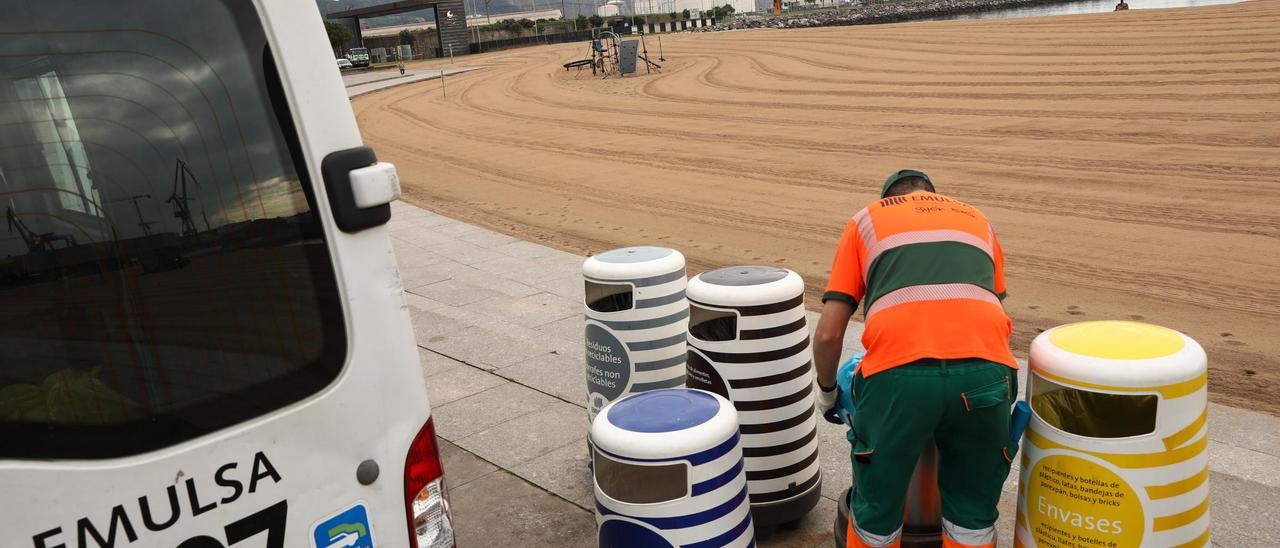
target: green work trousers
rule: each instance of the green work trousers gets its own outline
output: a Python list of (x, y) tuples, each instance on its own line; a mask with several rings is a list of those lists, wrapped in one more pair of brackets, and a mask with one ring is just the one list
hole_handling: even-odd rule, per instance
[(849, 503), (857, 528), (876, 535), (892, 535), (903, 525), (907, 489), (924, 444), (932, 438), (938, 448), (938, 479), (943, 517), (952, 523), (970, 529), (990, 528), (997, 520), (997, 505), (1016, 447), (1010, 447), (1010, 408), (1017, 395), (1017, 371), (1004, 365), (978, 359), (930, 360), (895, 367), (864, 378), (860, 372), (853, 379), (854, 422), (851, 433), (854, 486)]

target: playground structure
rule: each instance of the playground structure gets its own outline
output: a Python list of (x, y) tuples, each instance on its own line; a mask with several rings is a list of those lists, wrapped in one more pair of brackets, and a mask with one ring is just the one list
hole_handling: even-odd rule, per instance
[[(647, 73), (660, 72), (662, 66), (650, 59), (643, 32), (638, 40), (624, 40), (615, 32), (603, 29), (593, 29), (589, 50), (589, 58), (574, 60), (563, 65), (566, 70), (574, 68), (580, 71), (589, 65), (593, 75), (600, 75), (604, 78), (614, 75), (623, 76), (637, 72), (637, 61), (643, 61)], [(665, 57), (659, 59), (665, 62)]]

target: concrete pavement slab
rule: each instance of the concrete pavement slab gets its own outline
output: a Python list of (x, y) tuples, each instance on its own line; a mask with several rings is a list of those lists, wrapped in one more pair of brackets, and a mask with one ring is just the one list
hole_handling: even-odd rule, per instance
[(1241, 547), (1252, 546), (1259, 547), (1280, 545), (1280, 491), (1222, 473), (1210, 472), (1210, 507), (1213, 545)]
[(584, 439), (583, 433), (587, 426), (586, 416), (582, 408), (557, 400), (552, 403), (532, 412), (518, 416), (487, 429), (456, 440), (459, 446), (503, 468), (508, 469), (542, 456), (573, 441)]
[(456, 278), (450, 278), (446, 276), (442, 279), (411, 288), (414, 293), (453, 307), (460, 307), (491, 298), (494, 294), (492, 289), (468, 283)]
[(588, 466), (590, 459), (588, 453), (587, 438), (584, 436), (568, 443), (562, 447), (512, 468), (513, 473), (589, 511), (594, 511), (594, 497), (592, 476)]
[(500, 253), (505, 256), (522, 259), (531, 259), (551, 257), (555, 255), (558, 251), (551, 248), (524, 240), (519, 240), (494, 249), (494, 251)]
[(419, 254), (409, 253), (413, 259), (400, 268), (401, 282), (405, 290), (411, 291), (424, 286), (452, 279), (446, 269), (441, 267), (441, 258), (425, 253)]
[(835, 425), (827, 422), (823, 419), (818, 418), (818, 429), (819, 457), (823, 474), (822, 492), (824, 497), (837, 501), (845, 489), (852, 485), (852, 467), (850, 459), (851, 446), (846, 437), (847, 428), (842, 425)]
[(432, 377), (428, 385), (428, 393), (431, 403), (436, 406), (442, 406), (509, 382), (507, 379), (470, 366), (463, 365)]
[(506, 471), (500, 470), (463, 485), (451, 491), (451, 505), (455, 522), (457, 546), (463, 548), (523, 547), (592, 548), (596, 546), (593, 514)]
[(429, 288), (424, 286), (412, 288), (413, 292), (436, 300), (444, 304), (457, 307), (496, 296), (515, 298), (525, 297), (542, 291), (534, 287), (508, 278), (496, 276), (447, 259), (440, 263), (425, 268), (430, 271), (437, 271), (449, 277), (443, 281), (453, 282), (442, 286)]
[(410, 244), (422, 248), (426, 248), (443, 244), (454, 237), (441, 234), (434, 230), (435, 226), (429, 225), (424, 226), (412, 225), (403, 228), (391, 231), (391, 235), (393, 240)]
[[(420, 364), (422, 368), (424, 378), (428, 379), (436, 375), (462, 367), (466, 367), (465, 364), (426, 349), (419, 346), (418, 351)], [(433, 403), (440, 403), (434, 401), (433, 399)]]
[(452, 443), (444, 440), (439, 440), (439, 447), (448, 488), (452, 490), (498, 470), (498, 467), (458, 447)]
[(1280, 457), (1280, 418), (1254, 411), (1213, 404), (1211, 404), (1208, 419), (1208, 426), (1211, 436), (1215, 441), (1258, 452), (1268, 455)]
[(778, 528), (770, 535), (758, 535), (756, 544), (762, 548), (831, 548), (834, 521), (838, 512), (838, 507), (836, 501), (823, 497), (811, 512), (803, 517), (794, 529)]
[(483, 313), (510, 323), (532, 329), (552, 321), (556, 321), (572, 317), (581, 320), (582, 304), (547, 292), (541, 292), (519, 298), (513, 298), (506, 296), (491, 297), (476, 304), (475, 308)]
[(398, 265), (402, 271), (401, 276), (402, 280), (406, 277), (403, 269), (439, 263), (441, 259), (438, 255), (403, 240), (392, 238), (392, 246)]
[(548, 353), (496, 370), (495, 374), (523, 385), (528, 386), (578, 406), (585, 410), (586, 388), (585, 372), (582, 357)]
[(1257, 451), (1211, 441), (1209, 451), (1210, 469), (1230, 474), (1241, 479), (1251, 481), (1273, 489), (1280, 489), (1280, 458)]
[(486, 370), (494, 370), (554, 351), (558, 351), (564, 347), (551, 340), (535, 340), (511, 335), (509, 330), (498, 330), (483, 326), (468, 326), (461, 330), (433, 338), (434, 342), (429, 341), (428, 347), (452, 358)]
[(507, 382), (498, 386), (452, 402), (447, 404), (433, 407), (432, 413), (435, 423), (437, 434), (444, 439), (455, 442), (470, 435), (486, 430), (515, 418), (535, 412), (560, 401), (530, 388), (514, 383)]
[[(586, 389), (583, 374), (581, 257), (524, 241), (491, 236), (492, 232), (399, 204), (394, 207), (396, 249), (411, 279), (442, 279), (409, 289), (406, 295), (419, 344), (434, 352), (422, 357), (432, 396), (453, 400), (435, 404), (435, 420), (442, 439), (457, 440), (510, 465), (511, 469), (543, 488), (590, 509), (590, 476), (575, 467), (575, 459), (585, 459), (585, 447), (577, 447), (588, 430), (580, 401)], [(1209, 418), (1212, 514), (1215, 546), (1280, 546), (1275, 510), (1280, 504), (1280, 418), (1247, 410), (1211, 404)], [(824, 483), (822, 507), (835, 511), (835, 499), (851, 481), (845, 428), (820, 421), (819, 438)], [(812, 517), (817, 542), (783, 532), (760, 546), (828, 546), (831, 518)], [(1011, 545), (1017, 471), (1015, 467), (1006, 483), (998, 525), (1002, 547)], [(858, 348), (862, 323), (852, 322), (844, 349), (846, 357)], [(593, 524), (590, 513), (580, 515), (588, 530)], [(818, 314), (809, 312), (810, 329), (816, 326)], [(448, 385), (432, 387), (442, 376)]]
[(507, 235), (485, 230), (466, 234), (458, 237), (458, 239), (484, 248), (492, 248), (502, 246), (517, 241), (517, 239)]
[(534, 282), (534, 286), (560, 296), (574, 300), (580, 303), (585, 299), (585, 290), (583, 281), (580, 273), (574, 273), (569, 275), (553, 279)]
[(584, 336), (584, 322), (580, 312), (561, 319), (533, 327), (535, 330), (556, 338), (577, 345), (583, 344)]

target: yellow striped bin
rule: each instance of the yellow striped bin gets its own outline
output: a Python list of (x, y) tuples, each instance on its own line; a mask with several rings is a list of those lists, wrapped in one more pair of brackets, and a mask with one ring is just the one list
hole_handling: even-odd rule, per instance
[(1022, 446), (1015, 547), (1130, 547), (1206, 546), (1210, 536), (1207, 434), (1207, 359), (1201, 345), (1179, 332), (1151, 324), (1123, 321), (1097, 321), (1062, 325), (1041, 334), (1031, 343), (1028, 394), (1033, 412)]

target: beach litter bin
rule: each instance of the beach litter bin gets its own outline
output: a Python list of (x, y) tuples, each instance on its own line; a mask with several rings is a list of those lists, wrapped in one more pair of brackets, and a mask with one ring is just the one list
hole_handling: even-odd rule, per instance
[[(941, 501), (937, 480), (937, 448), (930, 439), (925, 445), (917, 462), (907, 493), (901, 540), (901, 546), (906, 548), (942, 547)], [(860, 352), (843, 362), (837, 370), (836, 380), (839, 391), (836, 405), (826, 416), (828, 421), (843, 424), (851, 429), (854, 406), (852, 398), (852, 382), (858, 364), (864, 355)], [(850, 498), (851, 488), (842, 492), (834, 525), (835, 547), (842, 548), (847, 546), (847, 536), (849, 532)], [(851, 430), (845, 434), (852, 444), (853, 439)]]
[(1032, 343), (1029, 357), (1028, 392), (1032, 413), (1022, 449), (1015, 545), (1026, 547), (1073, 546), (1206, 546), (1210, 537), (1207, 434), (1207, 358), (1201, 346), (1184, 334), (1160, 326), (1128, 321), (1097, 321), (1063, 325), (1040, 334)]
[(714, 392), (733, 402), (737, 409), (754, 521), (761, 534), (768, 534), (777, 525), (794, 525), (818, 503), (821, 491), (821, 474), (814, 407), (812, 353), (803, 300), (804, 284), (799, 275), (787, 269), (768, 266), (734, 266), (700, 274), (689, 281), (688, 294), (690, 311), (686, 386)]
[(755, 540), (744, 472), (736, 411), (726, 399), (705, 391), (677, 388), (650, 391), (626, 396), (606, 406), (591, 425), (590, 439), (593, 450), (593, 473), (598, 545), (602, 548), (659, 548), (681, 546), (733, 547), (740, 548), (754, 545)]
[(588, 258), (582, 268), (585, 287), (585, 352), (587, 391), (587, 410), (591, 419), (608, 403), (630, 393), (682, 386), (685, 378), (686, 332), (688, 309), (685, 293), (686, 285), (685, 258), (680, 252), (667, 248), (643, 246), (610, 250)]

